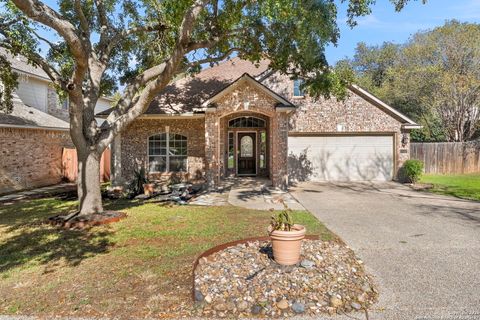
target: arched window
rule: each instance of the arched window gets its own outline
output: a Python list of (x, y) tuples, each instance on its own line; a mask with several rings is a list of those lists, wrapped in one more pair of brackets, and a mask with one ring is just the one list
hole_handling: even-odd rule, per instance
[(230, 120), (228, 126), (231, 128), (264, 128), (265, 126), (265, 120), (259, 118), (253, 117), (239, 117), (234, 119)]
[(178, 134), (170, 133), (161, 133), (150, 137), (149, 136), (148, 145), (149, 172), (183, 172), (187, 171), (187, 137)]

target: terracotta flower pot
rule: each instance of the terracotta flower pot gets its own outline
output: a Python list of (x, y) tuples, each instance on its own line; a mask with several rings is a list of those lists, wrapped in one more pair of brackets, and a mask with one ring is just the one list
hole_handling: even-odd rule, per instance
[(152, 183), (146, 183), (148, 184), (143, 184), (144, 192), (145, 195), (148, 196), (152, 195), (154, 192), (154, 186), (156, 186)]
[(305, 236), (306, 230), (305, 226), (294, 224), (291, 231), (284, 231), (276, 230), (272, 231), (270, 226), (268, 232), (269, 230), (270, 237), (272, 241), (272, 246), (274, 258), (276, 262), (282, 265), (293, 265), (299, 262), (300, 258), (301, 248), (301, 243)]

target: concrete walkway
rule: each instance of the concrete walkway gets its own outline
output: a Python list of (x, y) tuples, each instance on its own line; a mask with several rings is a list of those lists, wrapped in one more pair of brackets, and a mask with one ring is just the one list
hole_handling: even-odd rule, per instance
[(379, 301), (370, 313), (370, 319), (458, 319), (467, 320), (480, 319), (480, 202), (469, 201), (414, 191), (407, 187), (395, 183), (373, 184), (338, 184), (304, 183), (291, 192), (303, 205), (343, 239), (365, 263), (367, 269), (374, 275), (380, 291)]
[(72, 183), (62, 183), (56, 185), (38, 188), (30, 190), (18, 192), (0, 196), (0, 202), (6, 202), (17, 201), (27, 199), (37, 198), (44, 197), (53, 196), (60, 193), (69, 192), (76, 190), (76, 184)]

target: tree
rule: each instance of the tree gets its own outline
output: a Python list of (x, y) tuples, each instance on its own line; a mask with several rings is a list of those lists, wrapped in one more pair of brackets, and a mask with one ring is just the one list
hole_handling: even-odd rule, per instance
[(471, 40), (480, 38), (480, 25), (455, 21), (450, 21), (443, 26), (427, 31), (416, 33), (406, 44), (400, 45), (385, 43), (380, 46), (367, 46), (361, 43), (357, 46), (355, 57), (342, 63), (348, 63), (355, 73), (357, 82), (361, 85), (423, 125), (424, 129), (414, 134), (416, 139), (426, 140), (464, 141), (473, 138), (480, 125), (480, 42)]
[[(103, 212), (99, 182), (99, 162), (102, 152), (112, 141), (114, 137), (145, 111), (154, 97), (180, 72), (197, 72), (204, 63), (215, 63), (236, 54), (253, 62), (263, 58), (269, 59), (271, 69), (304, 79), (312, 95), (327, 94), (333, 91), (341, 95), (345, 84), (328, 66), (324, 53), (325, 45), (337, 42), (339, 32), (336, 22), (337, 7), (333, 1), (313, 0), (154, 0), (135, 1), (93, 0), (59, 0), (57, 10), (38, 0), (12, 0), (3, 2), (0, 20), (0, 45), (12, 53), (25, 55), (31, 63), (43, 69), (61, 93), (70, 99), (70, 131), (72, 140), (77, 150), (79, 168), (78, 179), (79, 215)], [(94, 107), (100, 95), (115, 87), (115, 75), (125, 87), (113, 111), (102, 125), (98, 126), (94, 117)], [(348, 23), (355, 26), (355, 17), (370, 13), (371, 0), (343, 0), (348, 2)], [(48, 55), (42, 55), (38, 48), (41, 43), (49, 47)], [(392, 0), (399, 11), (408, 0)], [(59, 42), (43, 36), (45, 31), (57, 35)]]

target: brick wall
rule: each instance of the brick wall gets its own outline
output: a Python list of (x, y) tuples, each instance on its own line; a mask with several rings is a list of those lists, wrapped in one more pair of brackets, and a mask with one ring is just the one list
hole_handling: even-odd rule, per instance
[[(204, 177), (205, 149), (205, 124), (204, 119), (136, 119), (121, 135), (121, 173), (115, 172), (116, 179), (120, 179), (127, 183), (132, 179), (135, 168), (143, 167), (148, 168), (148, 138), (153, 135), (165, 132), (167, 125), (170, 133), (175, 133), (183, 135), (187, 137), (188, 171), (189, 179), (200, 179)], [(167, 180), (171, 177), (169, 173), (151, 174), (149, 178), (157, 180)]]
[(54, 184), (60, 182), (62, 178), (62, 153), (63, 147), (72, 147), (72, 145), (68, 131), (55, 131), (31, 129), (5, 128), (0, 128), (0, 194), (9, 192)]
[(60, 101), (55, 89), (50, 85), (48, 86), (47, 97), (47, 113), (58, 118), (63, 120), (69, 122), (69, 112), (68, 108), (64, 109), (63, 107), (62, 109), (62, 102)]
[[(287, 186), (287, 170), (286, 166), (287, 160), (288, 128), (288, 116), (284, 113), (276, 112), (274, 105), (278, 102), (270, 96), (258, 89), (248, 84), (248, 82), (242, 82), (230, 92), (217, 101), (215, 110), (207, 112), (205, 122), (207, 138), (206, 143), (206, 157), (208, 165), (208, 180), (210, 184), (215, 185), (225, 172), (226, 164), (226, 138), (225, 134), (226, 130), (225, 126), (227, 122), (222, 118), (229, 119), (233, 116), (248, 115), (255, 116), (259, 116), (268, 120), (267, 137), (268, 135), (268, 161), (269, 175), (272, 181), (273, 186), (282, 188)], [(244, 101), (249, 101), (248, 111), (244, 109)]]
[(339, 131), (340, 127), (342, 132), (351, 132), (352, 134), (378, 132), (383, 132), (394, 135), (396, 150), (395, 158), (397, 171), (402, 165), (404, 161), (410, 158), (410, 152), (409, 143), (402, 145), (402, 136), (406, 135), (409, 142), (409, 130), (401, 130), (402, 123), (359, 95), (351, 91), (349, 93), (349, 97), (344, 101), (339, 101), (335, 98), (327, 99), (321, 97), (315, 100), (307, 96), (303, 98), (293, 97), (293, 81), (286, 76), (274, 74), (263, 82), (273, 90), (288, 99), (298, 107), (296, 111), (290, 116), (289, 125), (289, 129), (290, 133), (335, 133)]

